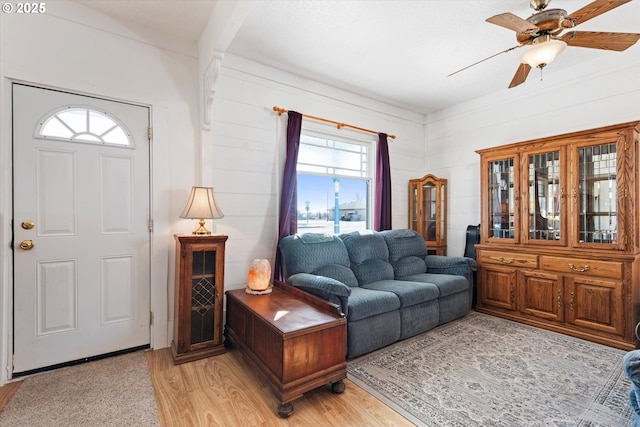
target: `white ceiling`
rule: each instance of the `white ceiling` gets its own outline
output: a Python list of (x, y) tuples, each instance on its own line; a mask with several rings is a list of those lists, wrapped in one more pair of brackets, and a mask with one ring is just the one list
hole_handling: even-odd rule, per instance
[[(529, 17), (533, 12), (528, 5), (528, 0), (352, 0), (333, 1), (314, 0), (259, 0), (253, 2), (253, 7), (228, 47), (226, 52), (418, 112), (428, 113), (471, 99), (506, 89), (518, 66), (521, 48), (499, 55), (452, 76), (447, 75), (473, 63), (517, 45), (514, 32), (486, 22), (486, 18), (505, 12), (511, 12), (523, 18)], [(151, 1), (79, 1), (121, 20), (149, 27), (188, 41), (197, 42), (216, 4), (216, 0), (206, 1)], [(623, 53), (573, 47), (568, 47), (543, 72), (544, 81), (553, 82), (554, 74), (569, 69), (574, 73), (581, 73), (590, 60), (622, 55), (632, 61), (640, 59), (640, 42)], [(577, 30), (628, 32), (640, 33), (640, 1), (635, 0), (578, 26)], [(548, 8), (563, 8), (570, 14), (588, 4), (592, 0), (553, 0)], [(540, 83), (539, 70), (532, 70), (526, 83), (509, 91)]]

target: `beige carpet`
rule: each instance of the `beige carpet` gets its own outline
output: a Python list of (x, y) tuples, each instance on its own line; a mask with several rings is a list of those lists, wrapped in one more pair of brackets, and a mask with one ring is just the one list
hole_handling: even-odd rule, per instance
[(0, 415), (0, 427), (109, 427), (140, 426), (148, 427), (159, 426), (156, 404), (151, 380), (144, 351), (132, 353), (65, 368), (27, 378)]
[(475, 426), (534, 427), (630, 427), (633, 413), (628, 402), (629, 382), (623, 371), (621, 362), (625, 352), (620, 350), (479, 313), (472, 313), (465, 317), (417, 336), (348, 362), (348, 378), (420, 426), (471, 427)]

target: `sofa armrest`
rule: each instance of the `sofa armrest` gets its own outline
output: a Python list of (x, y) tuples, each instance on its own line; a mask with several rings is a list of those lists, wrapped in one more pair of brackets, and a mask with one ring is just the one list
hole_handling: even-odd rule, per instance
[(476, 262), (474, 259), (466, 257), (449, 256), (441, 255), (427, 255), (424, 259), (424, 261), (427, 265), (427, 271), (431, 273), (452, 274), (459, 276), (465, 276), (475, 270), (476, 266)]
[(475, 260), (467, 257), (460, 257), (436, 255), (427, 255), (424, 259), (427, 266), (427, 271), (431, 273), (442, 274), (447, 274), (463, 276), (467, 278), (472, 285), (473, 283), (473, 272), (477, 268)]
[(351, 293), (351, 289), (343, 283), (337, 280), (328, 277), (305, 273), (298, 273), (291, 276), (287, 279), (287, 283), (326, 300), (339, 306), (346, 317), (348, 313), (348, 298)]

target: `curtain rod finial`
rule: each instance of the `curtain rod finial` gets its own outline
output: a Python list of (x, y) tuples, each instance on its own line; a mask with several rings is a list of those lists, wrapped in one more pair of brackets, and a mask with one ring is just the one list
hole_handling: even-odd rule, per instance
[(284, 112), (285, 114), (287, 111), (286, 109), (280, 108), (276, 106), (274, 106), (273, 109), (273, 111), (276, 111), (280, 117)]

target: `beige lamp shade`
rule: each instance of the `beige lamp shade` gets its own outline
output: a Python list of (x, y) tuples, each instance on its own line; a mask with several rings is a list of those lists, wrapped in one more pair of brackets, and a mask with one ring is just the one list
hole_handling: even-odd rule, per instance
[(225, 217), (223, 213), (216, 203), (213, 188), (209, 187), (198, 187), (194, 186), (184, 209), (179, 218), (194, 219), (199, 219), (199, 223), (200, 227), (193, 232), (193, 234), (200, 235), (209, 235), (212, 233), (204, 227), (205, 219), (216, 219)]

